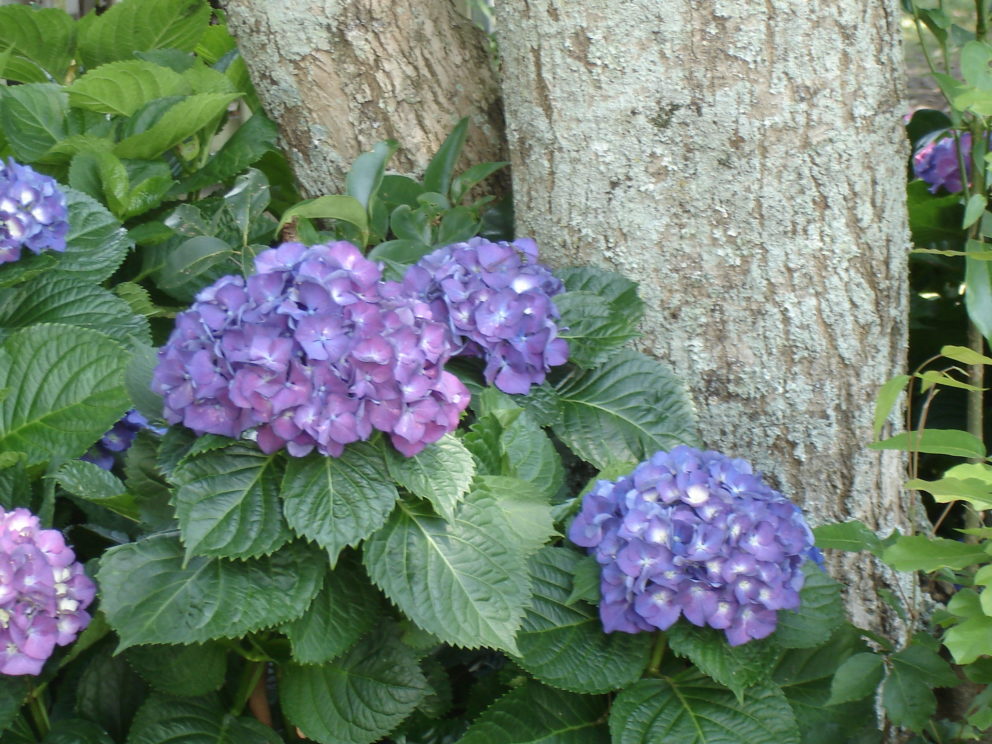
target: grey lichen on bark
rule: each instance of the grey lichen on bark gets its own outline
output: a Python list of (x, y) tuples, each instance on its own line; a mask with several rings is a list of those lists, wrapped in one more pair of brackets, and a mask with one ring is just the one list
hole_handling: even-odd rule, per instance
[(353, 159), (384, 139), (397, 139), (402, 147), (389, 165), (399, 172), (419, 174), (460, 117), (471, 117), (464, 164), (504, 159), (503, 128), (498, 83), (489, 58), (486, 36), (457, 11), (451, 0), (226, 0), (229, 24), (245, 54), (246, 63), (266, 112), (280, 125), (284, 147), (305, 194), (312, 196), (339, 191)]
[[(869, 451), (874, 396), (882, 382), (903, 370), (907, 336), (905, 165), (907, 148), (901, 126), (904, 103), (898, 3), (843, 0), (817, 6), (801, 0), (682, 0), (660, 3), (655, 0), (499, 0), (497, 11), (518, 234), (536, 237), (545, 258), (555, 265), (600, 264), (639, 281), (648, 308), (641, 349), (671, 364), (692, 389), (705, 444), (756, 463), (783, 492), (802, 504), (814, 523), (858, 518), (881, 532), (911, 528), (912, 499), (901, 489), (904, 474), (900, 455)], [(886, 585), (914, 600), (913, 582), (892, 575), (863, 554), (832, 555), (832, 572), (848, 584), (848, 606), (855, 624), (893, 634), (905, 630), (877, 594)]]

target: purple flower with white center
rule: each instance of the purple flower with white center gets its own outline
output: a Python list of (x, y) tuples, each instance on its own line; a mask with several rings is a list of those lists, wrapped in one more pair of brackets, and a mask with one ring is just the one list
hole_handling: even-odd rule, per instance
[(669, 452), (659, 452), (617, 481), (600, 481), (584, 498), (581, 511), (572, 523), (568, 534), (573, 543), (587, 548), (602, 566), (600, 614), (605, 630), (633, 633), (645, 630), (667, 629), (682, 616), (692, 624), (723, 630), (731, 646), (770, 635), (776, 627), (778, 610), (797, 610), (804, 579), (802, 564), (813, 552), (813, 536), (799, 509), (780, 493), (770, 488), (745, 460), (680, 445)]
[(143, 429), (147, 429), (161, 435), (165, 433), (164, 429), (150, 425), (147, 419), (136, 410), (132, 409), (123, 417), (90, 448), (80, 459), (95, 464), (105, 470), (111, 470), (115, 463), (115, 455), (125, 452), (132, 444), (137, 433)]
[(550, 298), (563, 291), (563, 284), (539, 261), (537, 247), (532, 239), (519, 239), (511, 243), (492, 243), (476, 236), (467, 242), (450, 245), (426, 256), (409, 269), (404, 279), (405, 286), (429, 302), (436, 318), (446, 323), (457, 353), (484, 358), (486, 364), (484, 372), (486, 381), (507, 393), (526, 394), (532, 385), (541, 383), (552, 366), (564, 364), (568, 356), (568, 343), (558, 336), (558, 312)]
[(19, 260), (23, 247), (38, 255), (43, 250), (62, 252), (67, 248), (65, 239), (69, 229), (66, 197), (53, 178), (39, 173), (30, 167), (16, 163), (12, 158), (5, 163), (0, 160), (0, 264)]
[(191, 308), (177, 318), (175, 331), (159, 353), (159, 363), (153, 376), (153, 389), (164, 397), (166, 419), (202, 434), (211, 433), (235, 438), (251, 428), (262, 451), (273, 452), (284, 448), (291, 456), (303, 456), (315, 449), (323, 455), (339, 456), (346, 444), (367, 439), (375, 429), (388, 434), (397, 450), (410, 457), (455, 428), (470, 396), (462, 383), (442, 367), (453, 351), (444, 326), (435, 320), (428, 304), (396, 282), (382, 282), (379, 266), (365, 258), (354, 245), (343, 242), (309, 247), (288, 242), (256, 256), (256, 273), (246, 279), (226, 276), (201, 292)]
[(959, 153), (965, 165), (966, 173), (970, 180), (971, 170), (971, 134), (966, 132), (959, 136), (959, 144), (956, 148), (954, 137), (948, 136), (932, 141), (917, 151), (913, 157), (913, 165), (914, 175), (927, 183), (931, 193), (936, 193), (942, 186), (948, 193), (957, 193), (963, 190), (959, 164)]
[(41, 529), (38, 518), (22, 507), (7, 512), (0, 507), (0, 635), (0, 675), (38, 675), (55, 647), (70, 644), (90, 622), (90, 615), (85, 611), (95, 596), (96, 589), (59, 531)]

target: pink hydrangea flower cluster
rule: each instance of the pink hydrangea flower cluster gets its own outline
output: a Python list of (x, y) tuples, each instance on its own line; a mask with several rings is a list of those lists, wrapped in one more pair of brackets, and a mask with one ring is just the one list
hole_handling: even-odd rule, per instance
[(374, 429), (387, 433), (397, 450), (410, 457), (455, 428), (470, 398), (464, 384), (442, 368), (452, 351), (445, 326), (434, 320), (430, 306), (395, 282), (383, 282), (379, 266), (365, 258), (356, 246), (343, 242), (309, 247), (288, 242), (256, 256), (256, 273), (248, 277), (226, 276), (201, 292), (190, 310), (180, 315), (168, 343), (160, 351), (152, 387), (165, 399), (165, 416), (170, 423), (181, 423), (196, 432), (236, 437), (254, 427), (261, 450), (271, 453), (284, 447), (291, 456), (302, 456), (313, 450), (338, 457), (346, 444), (368, 438)]
[(63, 535), (58, 530), (40, 529), (38, 518), (22, 507), (7, 512), (0, 507), (0, 649), (0, 673), (8, 675), (38, 675), (55, 647), (70, 644), (91, 620), (86, 610), (94, 598), (96, 586), (84, 573), (82, 564), (76, 561), (74, 552), (65, 543)]

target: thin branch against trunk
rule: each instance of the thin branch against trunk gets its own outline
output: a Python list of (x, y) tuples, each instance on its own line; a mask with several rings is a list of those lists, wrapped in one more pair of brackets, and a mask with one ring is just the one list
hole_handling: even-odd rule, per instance
[(356, 156), (383, 139), (397, 139), (403, 147), (391, 163), (392, 169), (419, 174), (457, 121), (467, 115), (472, 122), (465, 150), (465, 164), (505, 159), (498, 83), (490, 61), (486, 36), (457, 11), (451, 0), (286, 0), (229, 0), (225, 3), (231, 28), (245, 52), (249, 70), (267, 113), (280, 124), (284, 145), (304, 192), (311, 196), (340, 190), (347, 169)]

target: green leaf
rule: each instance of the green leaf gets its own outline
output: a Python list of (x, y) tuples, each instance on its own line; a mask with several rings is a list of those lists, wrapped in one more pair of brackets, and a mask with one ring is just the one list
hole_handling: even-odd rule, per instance
[(402, 204), (415, 208), (420, 204), (417, 199), (426, 190), (422, 184), (406, 176), (388, 174), (384, 176), (377, 195), (377, 200), (391, 207)]
[(280, 230), (291, 218), (301, 217), (315, 219), (336, 219), (354, 225), (364, 232), (368, 230), (368, 221), (364, 207), (353, 196), (337, 195), (329, 195), (303, 201), (291, 207), (284, 212), (279, 224)]
[(432, 241), (431, 217), (425, 209), (412, 209), (406, 205), (400, 205), (394, 209), (390, 216), (390, 229), (398, 239), (411, 243), (429, 246)]
[(481, 222), (472, 210), (466, 207), (454, 207), (444, 213), (439, 226), (435, 244), (441, 247), (465, 241), (477, 235), (481, 226)]
[(520, 654), (517, 663), (545, 684), (578, 693), (602, 693), (620, 689), (639, 679), (647, 664), (654, 638), (651, 634), (604, 633), (596, 608), (583, 602), (569, 605), (574, 569), (584, 560), (581, 555), (569, 549), (546, 547), (532, 557), (529, 566), (533, 587), (532, 599), (517, 637)]
[(992, 618), (980, 612), (948, 628), (945, 632), (943, 642), (954, 658), (955, 663), (962, 665), (973, 664), (979, 657), (992, 655)]
[(14, 155), (19, 161), (31, 163), (41, 159), (51, 147), (66, 137), (66, 117), (68, 110), (68, 97), (62, 86), (48, 83), (32, 83), (0, 88), (0, 126)]
[(147, 130), (130, 136), (124, 139), (115, 146), (114, 152), (119, 158), (148, 159), (157, 158), (171, 148), (193, 135), (223, 114), (230, 103), (240, 97), (240, 94), (216, 93), (204, 93), (189, 96), (172, 106)]
[(811, 561), (806, 561), (803, 565), (805, 576), (805, 583), (800, 594), (801, 605), (797, 611), (779, 611), (778, 616), (778, 624), (772, 639), (781, 648), (807, 648), (821, 645), (826, 642), (841, 625), (845, 618), (840, 591), (840, 585)]
[(822, 525), (813, 529), (817, 548), (826, 549), (832, 549), (856, 552), (866, 550), (876, 555), (880, 555), (883, 545), (881, 539), (869, 528), (858, 520), (851, 520), (846, 522)]
[(450, 196), (452, 204), (457, 204), (477, 185), (494, 173), (510, 164), (509, 162), (484, 162), (472, 166), (462, 173), (452, 179), (450, 190)]
[(110, 549), (102, 556), (98, 579), (101, 590), (101, 606), (110, 624), (121, 637), (119, 651), (138, 644), (185, 644), (238, 636), (295, 619), (301, 616), (319, 590), (327, 565), (315, 551), (297, 543), (287, 546), (271, 556), (244, 562), (194, 556), (184, 567), (184, 550), (176, 537), (160, 535)]
[(573, 565), (573, 582), (571, 591), (564, 604), (571, 606), (580, 600), (598, 606), (600, 599), (601, 567), (593, 555), (585, 555)]
[(129, 343), (152, 342), (147, 321), (133, 314), (127, 303), (93, 283), (73, 277), (49, 274), (35, 278), (12, 289), (0, 289), (0, 332), (22, 328), (41, 323), (58, 323), (92, 329)]
[(219, 643), (211, 642), (202, 644), (171, 646), (156, 645), (134, 646), (125, 651), (124, 657), (133, 670), (154, 689), (167, 694), (185, 697), (203, 695), (221, 688), (225, 681), (227, 669), (227, 649)]
[(983, 388), (966, 383), (960, 381), (946, 372), (938, 370), (928, 370), (921, 373), (917, 373), (912, 376), (920, 380), (920, 392), (926, 392), (936, 385), (941, 385), (965, 390), (978, 391), (985, 390)]
[(249, 717), (235, 717), (225, 710), (214, 695), (198, 698), (188, 697), (178, 698), (156, 694), (149, 697), (136, 715), (127, 740), (128, 744), (256, 744), (280, 744), (284, 741), (274, 730)]
[[(521, 621), (528, 592), (525, 557), (518, 544), (510, 538), (514, 533), (505, 515), (491, 499), (483, 499), (477, 505), (471, 493), (460, 506), (454, 520), (449, 522), (435, 515), (426, 502), (411, 505), (401, 501), (383, 528), (365, 542), (364, 565), (370, 577), (405, 614), (419, 626), (451, 644), (472, 648), (487, 646), (517, 653), (514, 637)], [(445, 603), (436, 602), (437, 597), (445, 597)]]
[(80, 498), (108, 509), (131, 520), (137, 521), (140, 515), (133, 496), (127, 493), (123, 483), (111, 473), (90, 462), (78, 460), (71, 460), (62, 464), (54, 475), (55, 480), (62, 488)]
[(175, 49), (192, 52), (209, 24), (211, 12), (210, 5), (202, 0), (127, 0), (115, 4), (98, 16), (90, 13), (79, 26), (79, 53), (84, 65), (91, 69), (111, 61), (132, 58), (134, 51), (146, 51), (156, 49)]
[(75, 709), (83, 717), (97, 723), (116, 740), (123, 740), (135, 713), (147, 693), (147, 686), (131, 669), (122, 657), (113, 654), (113, 643), (108, 640), (98, 645), (87, 658), (75, 690), (76, 703)]
[(293, 660), (302, 664), (323, 664), (341, 655), (378, 622), (382, 605), (379, 593), (372, 587), (357, 561), (349, 559), (342, 561), (326, 575), (323, 587), (304, 615), (281, 628), (291, 642)]
[(28, 465), (39, 464), (56, 457), (79, 457), (126, 412), (130, 405), (123, 387), (123, 378), (128, 356), (116, 343), (96, 331), (59, 325), (38, 325), (14, 333), (0, 346), (9, 356), (9, 363), (0, 365), (0, 389), (9, 391), (0, 401), (0, 450), (24, 451), (28, 456)]
[(74, 54), (76, 39), (76, 23), (63, 9), (28, 7), (14, 4), (0, 7), (0, 52), (9, 51), (11, 56), (3, 70), (2, 77), (19, 82), (42, 82), (46, 79), (38, 74), (38, 66), (48, 72), (59, 82), (63, 81)]
[(859, 700), (874, 695), (884, 675), (884, 664), (882, 656), (874, 653), (865, 652), (853, 655), (843, 662), (834, 675), (831, 687), (831, 695), (827, 704), (832, 705)]
[(896, 450), (934, 454), (942, 454), (963, 457), (985, 459), (986, 450), (980, 439), (965, 431), (933, 429), (927, 428), (922, 431), (903, 432), (883, 441), (869, 444), (870, 449), (885, 450)]
[[(77, 278), (94, 282), (100, 282), (110, 277), (120, 265), (133, 244), (119, 221), (94, 199), (74, 189), (65, 189), (70, 227), (66, 240), (67, 246), (66, 251), (58, 256), (56, 268), (60, 272)], [(43, 255), (32, 258), (47, 258)]]
[(193, 284), (200, 286), (220, 267), (228, 266), (232, 267), (233, 248), (225, 241), (216, 237), (203, 235), (190, 238), (169, 252), (166, 258), (157, 282), (160, 288), (167, 290), (181, 288)]
[(885, 549), (881, 557), (887, 564), (900, 571), (933, 571), (943, 568), (963, 569), (973, 564), (986, 562), (989, 554), (980, 546), (943, 538), (929, 538), (925, 536), (901, 536), (896, 542)]
[(528, 557), (545, 545), (551, 537), (556, 535), (547, 496), (520, 479), (506, 477), (479, 475), (473, 482), (469, 499), (478, 505), (497, 509), (501, 512), (510, 530), (504, 539), (514, 541), (523, 556)]
[(569, 360), (577, 365), (588, 368), (605, 361), (611, 353), (639, 335), (637, 328), (643, 316), (643, 303), (637, 293), (636, 284), (617, 274), (592, 267), (563, 269), (557, 273), (565, 284), (566, 292), (553, 298), (561, 314), (561, 336), (569, 341)]
[(237, 129), (232, 136), (208, 162), (203, 168), (173, 187), (171, 194), (176, 195), (196, 191), (233, 177), (255, 163), (266, 153), (276, 149), (279, 128), (272, 121), (260, 113), (256, 113)]
[(384, 447), (390, 476), (398, 483), (416, 496), (430, 501), (439, 514), (448, 519), (454, 519), (454, 510), (471, 485), (475, 472), (475, 465), (471, 454), (457, 438), (449, 434), (412, 457), (406, 457), (391, 447)]
[(878, 438), (884, 425), (890, 414), (899, 396), (903, 391), (907, 383), (911, 378), (907, 375), (899, 375), (885, 382), (879, 390), (876, 400), (874, 412), (873, 434), (874, 438)]
[(992, 358), (966, 347), (958, 346), (946, 345), (941, 348), (940, 355), (961, 363), (971, 365), (981, 364), (986, 365), (992, 365)]
[(609, 744), (611, 738), (603, 721), (607, 711), (607, 699), (602, 696), (577, 695), (553, 689), (529, 681), (501, 697), (474, 721), (457, 744)]
[(130, 116), (142, 106), (154, 99), (191, 93), (189, 85), (181, 75), (167, 68), (151, 62), (133, 59), (104, 64), (80, 77), (68, 88), (69, 102), (72, 106), (106, 114)]
[[(931, 687), (956, 687), (961, 681), (953, 671), (950, 665), (933, 650), (915, 641), (910, 645), (890, 656), (890, 660), (893, 666), (893, 670), (902, 669), (905, 673), (914, 675)], [(933, 642), (928, 636), (925, 640)]]
[(905, 484), (907, 488), (922, 490), (931, 493), (935, 501), (943, 503), (959, 500), (966, 500), (980, 510), (992, 508), (992, 467), (981, 463), (968, 463), (949, 468), (943, 477), (935, 481), (928, 481), (920, 479), (912, 479)]
[(345, 546), (356, 546), (384, 524), (398, 497), (398, 491), (388, 475), (381, 451), (368, 443), (356, 443), (346, 447), (342, 455), (336, 458), (312, 454), (303, 458), (290, 458), (281, 488), (285, 518), (296, 533), (316, 542), (328, 552), (332, 565)]
[(125, 386), (134, 408), (151, 422), (162, 420), (163, 407), (163, 398), (151, 390), (151, 382), (154, 371), (158, 363), (157, 353), (155, 349), (143, 344), (134, 344), (132, 348), (132, 356), (125, 374)]
[(391, 140), (386, 140), (375, 145), (372, 151), (358, 156), (345, 178), (345, 190), (346, 194), (356, 200), (362, 208), (363, 216), (368, 208), (372, 195), (376, 193), (382, 183), (386, 164), (398, 148), (398, 142)]
[(173, 473), (172, 480), (178, 486), (174, 501), (182, 538), (188, 556), (199, 555), (233, 558), (247, 558), (271, 554), (291, 540), (292, 535), (281, 514), (279, 494), (282, 460), (279, 455), (265, 455), (255, 447), (239, 443), (183, 460)]
[(737, 701), (732, 692), (693, 670), (689, 670), (671, 678), (641, 680), (620, 693), (612, 705), (609, 722), (612, 744), (654, 744), (658, 742), (677, 742), (681, 744), (800, 744), (799, 734), (791, 709), (781, 690), (767, 683), (756, 684), (745, 693), (743, 701)]
[(782, 653), (780, 648), (773, 642), (767, 639), (752, 641), (736, 646), (728, 645), (724, 632), (706, 627), (697, 627), (685, 621), (679, 621), (668, 630), (669, 646), (674, 653), (689, 660), (702, 672), (718, 683), (730, 689), (737, 697), (739, 703), (743, 699), (744, 691), (759, 682), (768, 679)]
[(90, 721), (79, 718), (70, 718), (56, 720), (40, 744), (114, 744), (114, 740), (98, 725)]
[(454, 168), (460, 156), (466, 139), (468, 126), (468, 116), (458, 122), (425, 169), (423, 182), (427, 192), (435, 192), (447, 196), (451, 185)]
[(324, 744), (370, 744), (379, 740), (391, 731), (414, 710), (429, 689), (412, 650), (399, 641), (387, 628), (385, 632), (379, 632), (368, 636), (337, 661), (321, 666), (287, 665), (280, 687), (280, 699), (287, 718), (308, 737)]
[(965, 207), (965, 212), (963, 220), (962, 229), (967, 229), (977, 222), (982, 216), (987, 205), (987, 199), (981, 194), (973, 194), (968, 200)]
[(992, 59), (992, 50), (987, 43), (979, 41), (970, 41), (962, 47), (960, 55), (961, 74), (969, 84), (984, 90), (992, 90), (992, 70), (988, 67)]
[(5, 730), (15, 719), (30, 689), (28, 677), (3, 675), (0, 679), (0, 731)]
[(603, 365), (592, 370), (568, 374), (557, 386), (562, 417), (553, 427), (555, 434), (578, 456), (602, 470), (614, 462), (640, 462), (659, 450), (668, 450), (680, 444), (698, 443), (692, 408), (681, 381), (665, 366), (635, 351), (621, 351)]
[[(932, 652), (927, 652), (919, 646), (911, 646), (891, 656), (892, 666), (882, 688), (882, 703), (889, 718), (895, 725), (905, 727), (918, 732), (925, 728), (936, 711), (937, 701), (931, 689), (936, 681), (938, 686), (947, 679), (932, 680), (926, 673), (934, 668), (933, 659), (941, 662), (946, 669), (937, 667), (938, 673), (950, 675), (954, 686), (960, 682), (947, 665)], [(921, 652), (930, 654), (931, 658), (924, 660), (919, 657)]]
[(965, 259), (965, 305), (970, 319), (986, 339), (992, 338), (992, 264), (972, 257), (970, 254), (982, 251), (986, 244), (978, 241), (969, 240), (966, 245), (966, 249), (969, 255)]
[(373, 248), (368, 255), (369, 260), (386, 261), (392, 261), (405, 266), (413, 264), (434, 250), (432, 247), (420, 241), (404, 240), (392, 240), (381, 243)]

